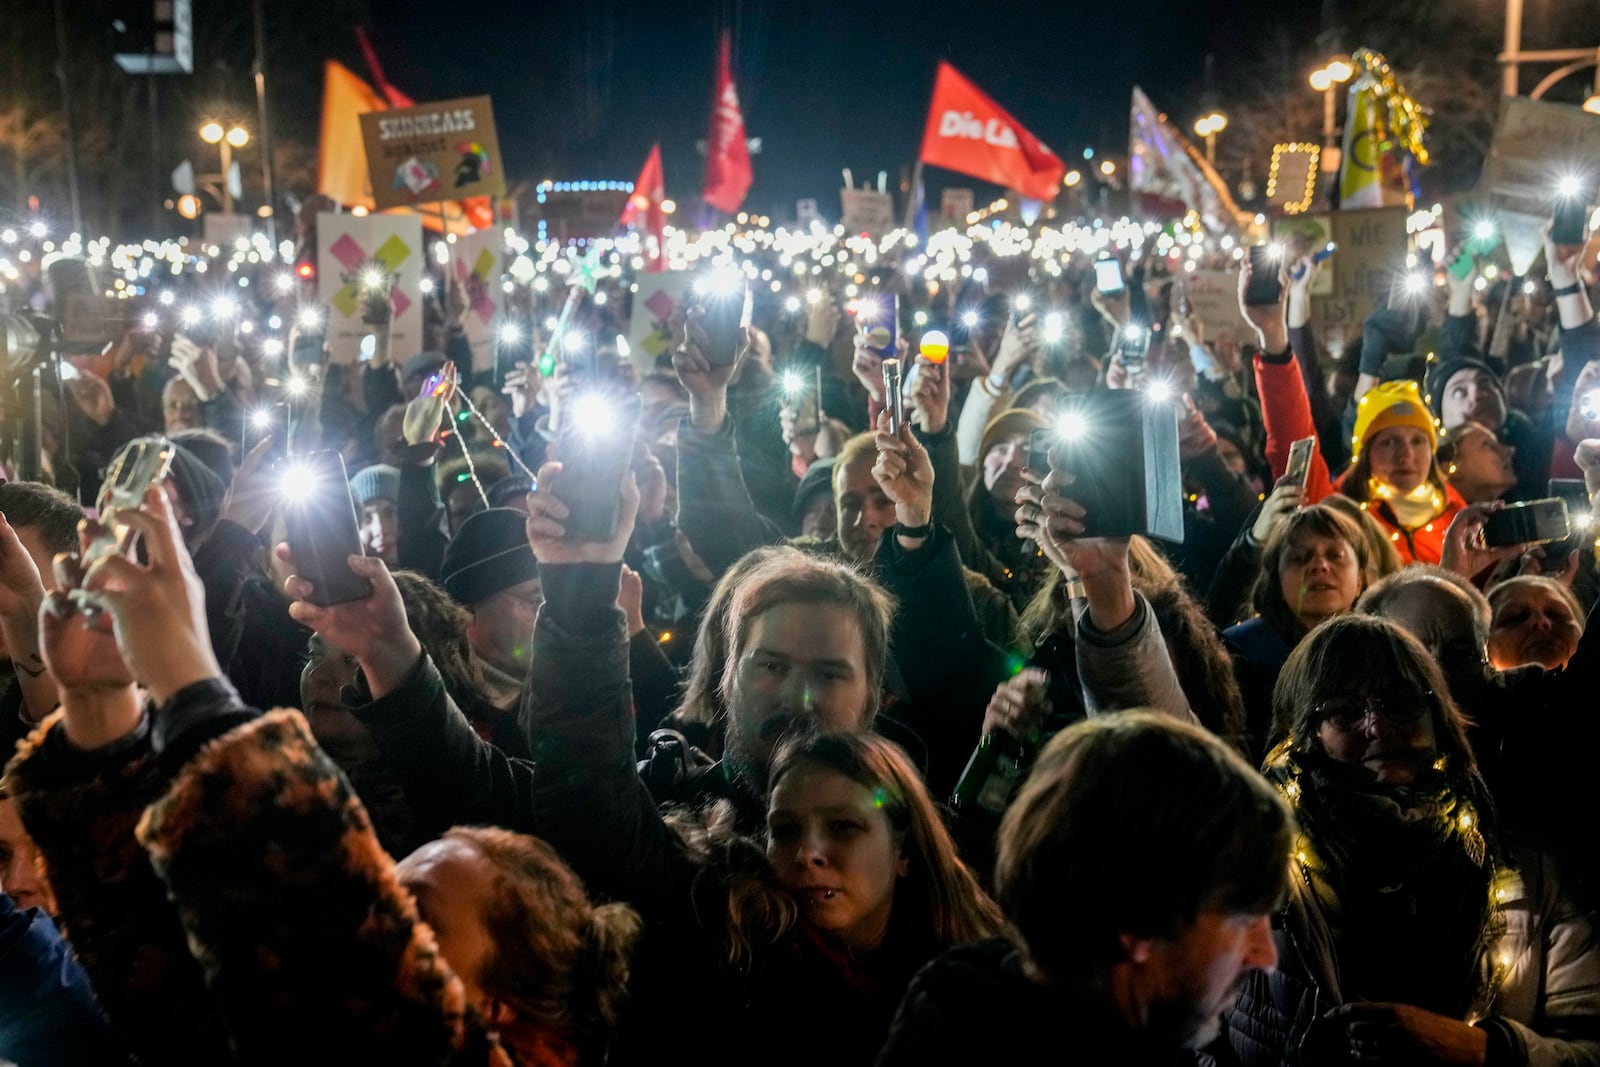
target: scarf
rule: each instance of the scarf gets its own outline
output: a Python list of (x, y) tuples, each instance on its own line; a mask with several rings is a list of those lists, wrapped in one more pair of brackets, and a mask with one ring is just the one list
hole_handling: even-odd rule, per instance
[(505, 710), (513, 707), (519, 699), (525, 684), (525, 677), (520, 677), (501, 670), (485, 659), (480, 659), (483, 680), (481, 690), (488, 702), (498, 709)]
[(1296, 858), (1304, 871), (1309, 900), (1327, 926), (1333, 967), (1344, 999), (1384, 1000), (1415, 1005), (1454, 1018), (1463, 1018), (1482, 995), (1481, 956), (1498, 932), (1499, 916), (1490, 899), (1496, 865), (1480, 825), (1481, 814), (1470, 798), (1481, 794), (1469, 785), (1476, 772), (1452, 775), (1443, 769), (1407, 787), (1378, 787), (1354, 783), (1341, 769), (1325, 760), (1291, 754), (1268, 768), (1269, 775), (1292, 802), (1301, 831)]

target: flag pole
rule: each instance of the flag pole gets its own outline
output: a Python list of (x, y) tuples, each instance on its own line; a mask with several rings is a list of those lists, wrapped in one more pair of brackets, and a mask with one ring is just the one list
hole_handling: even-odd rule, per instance
[(924, 165), (920, 157), (916, 162), (911, 176), (902, 224), (903, 229), (909, 230), (914, 226), (918, 194), (921, 183)]

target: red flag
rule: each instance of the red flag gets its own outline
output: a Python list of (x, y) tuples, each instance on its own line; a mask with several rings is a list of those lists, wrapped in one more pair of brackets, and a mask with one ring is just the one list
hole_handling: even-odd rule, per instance
[(725, 31), (720, 38), (718, 71), (714, 98), (705, 177), (704, 198), (707, 203), (728, 214), (736, 213), (754, 180), (742, 115), (731, 71), (730, 38)]
[(1026, 198), (1047, 201), (1057, 195), (1066, 165), (1047, 147), (951, 65), (941, 61), (932, 98), (920, 159), (925, 163), (942, 167), (1012, 188)]
[(667, 259), (664, 246), (664, 214), (662, 207), (664, 196), (664, 177), (659, 144), (655, 144), (647, 158), (621, 216), (620, 224), (625, 227), (633, 227), (642, 233), (646, 271), (659, 272), (667, 269)]

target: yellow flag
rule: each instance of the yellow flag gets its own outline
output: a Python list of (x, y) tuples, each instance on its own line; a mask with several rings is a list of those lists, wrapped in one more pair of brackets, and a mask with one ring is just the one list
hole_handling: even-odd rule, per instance
[(1340, 185), (1340, 208), (1382, 207), (1381, 157), (1382, 127), (1375, 93), (1365, 79), (1360, 79), (1350, 91), (1342, 154)]

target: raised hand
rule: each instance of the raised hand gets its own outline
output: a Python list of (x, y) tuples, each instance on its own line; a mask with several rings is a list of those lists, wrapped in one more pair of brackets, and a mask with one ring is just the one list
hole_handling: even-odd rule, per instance
[(918, 355), (915, 360), (916, 387), (911, 399), (914, 419), (923, 431), (930, 435), (936, 435), (943, 432), (948, 422), (948, 415), (951, 398), (951, 385), (947, 364), (935, 364)]
[(1251, 529), (1251, 536), (1259, 545), (1265, 545), (1272, 535), (1291, 513), (1304, 503), (1304, 487), (1286, 477), (1279, 481), (1262, 506)]
[(83, 372), (76, 378), (65, 383), (68, 392), (79, 409), (90, 421), (101, 427), (108, 425), (115, 413), (115, 401), (109, 385), (106, 380), (93, 373)]
[(185, 686), (223, 674), (211, 646), (205, 610), (205, 588), (196, 573), (175, 514), (161, 486), (148, 490), (142, 511), (115, 510), (106, 520), (129, 528), (144, 539), (149, 562), (142, 565), (121, 555), (109, 555), (93, 563), (85, 573), (82, 585), (69, 594), (76, 605), (105, 611), (110, 615), (116, 639), (125, 661), (158, 703), (164, 703)]
[[(347, 558), (350, 569), (370, 582), (373, 592), (363, 599), (319, 606), (306, 599), (313, 593), (312, 583), (294, 574), (285, 581), (284, 590), (293, 600), (290, 615), (319, 634), (333, 647), (357, 660), (374, 697), (381, 697), (395, 689), (415, 665), (422, 652), (420, 643), (409, 627), (398, 588), (384, 562), (376, 556), (353, 555)], [(277, 545), (276, 555), (293, 569), (294, 561), (287, 543)]]
[(1483, 529), (1490, 516), (1505, 505), (1497, 500), (1467, 506), (1456, 514), (1446, 532), (1440, 563), (1442, 567), (1470, 579), (1499, 562), (1518, 557), (1523, 553), (1525, 545), (1490, 547), (1484, 543)]
[(532, 408), (537, 399), (539, 391), (537, 378), (527, 362), (517, 362), (507, 374), (501, 392), (509, 398), (513, 419), (520, 419)]
[(1253, 271), (1248, 255), (1241, 262), (1238, 290), (1239, 305), (1243, 316), (1255, 331), (1259, 347), (1263, 352), (1280, 353), (1288, 348), (1287, 324), (1285, 307), (1290, 287), (1287, 266), (1279, 267), (1281, 286), (1278, 302), (1270, 305), (1253, 305), (1245, 303), (1245, 297)]
[(635, 474), (631, 469), (624, 472), (618, 489), (619, 495), (618, 521), (612, 539), (602, 542), (573, 540), (568, 538), (563, 523), (571, 511), (551, 490), (560, 482), (562, 463), (550, 462), (541, 467), (536, 478), (535, 489), (527, 495), (529, 516), (526, 524), (530, 545), (540, 566), (576, 563), (613, 563), (621, 560), (631, 537), (640, 503), (640, 493)]
[(934, 478), (929, 457), (908, 425), (902, 425), (897, 434), (889, 431), (890, 412), (880, 412), (875, 442), (879, 455), (872, 469), (873, 476), (887, 497), (896, 505), (896, 520), (902, 526), (921, 527), (930, 521)]
[(280, 496), (280, 489), (277, 475), (267, 458), (274, 442), (270, 436), (256, 444), (244, 457), (236, 471), (227, 492), (220, 517), (258, 534), (271, 517)]
[(408, 445), (415, 445), (436, 439), (449, 402), (458, 386), (459, 375), (453, 362), (446, 362), (439, 372), (424, 381), (418, 395), (407, 404), (402, 421), (404, 439)]
[(1046, 718), (1052, 709), (1048, 694), (1049, 677), (1046, 671), (1036, 668), (1028, 668), (998, 685), (986, 709), (982, 732), (984, 737), (1000, 730), (1024, 742), (1033, 738), (1042, 731)]
[(713, 433), (721, 428), (726, 416), (726, 397), (727, 387), (750, 345), (750, 337), (746, 336), (733, 362), (725, 365), (712, 364), (705, 355), (711, 344), (702, 324), (704, 313), (701, 308), (690, 308), (685, 316), (674, 318), (673, 328), (680, 341), (673, 349), (672, 365), (690, 398), (691, 423), (697, 428)]
[(209, 346), (201, 346), (182, 334), (173, 338), (168, 364), (188, 382), (202, 401), (212, 400), (224, 391), (225, 385), (221, 377), (216, 350)]

